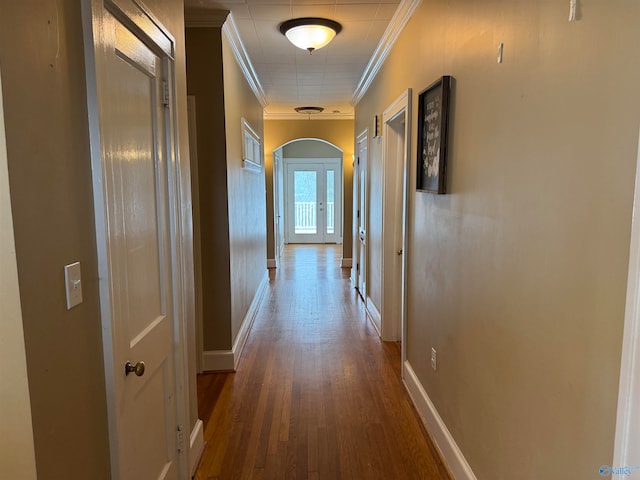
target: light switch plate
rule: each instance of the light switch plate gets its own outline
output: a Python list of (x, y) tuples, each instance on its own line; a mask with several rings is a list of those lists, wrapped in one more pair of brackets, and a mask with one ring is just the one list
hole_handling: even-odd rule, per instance
[(81, 273), (80, 262), (75, 262), (75, 263), (64, 266), (66, 292), (67, 308), (68, 310), (83, 302), (82, 295)]

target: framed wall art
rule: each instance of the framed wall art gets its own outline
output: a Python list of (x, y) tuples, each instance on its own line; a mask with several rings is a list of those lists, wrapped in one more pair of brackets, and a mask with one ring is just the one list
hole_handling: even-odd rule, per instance
[(418, 136), (416, 190), (421, 191), (442, 194), (446, 193), (446, 178), (449, 112), (451, 81), (451, 76), (443, 76), (419, 94), (418, 105)]

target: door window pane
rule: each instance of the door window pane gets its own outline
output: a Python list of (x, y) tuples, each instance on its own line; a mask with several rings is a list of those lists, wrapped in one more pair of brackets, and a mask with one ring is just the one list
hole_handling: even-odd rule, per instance
[(295, 222), (294, 226), (295, 230), (295, 234), (317, 234), (316, 204), (317, 194), (317, 179), (315, 171), (294, 171), (294, 197), (295, 195), (294, 214)]
[(326, 234), (334, 234), (335, 230), (335, 201), (334, 194), (335, 178), (335, 174), (334, 170), (327, 170), (327, 174), (326, 183), (327, 194), (326, 223)]

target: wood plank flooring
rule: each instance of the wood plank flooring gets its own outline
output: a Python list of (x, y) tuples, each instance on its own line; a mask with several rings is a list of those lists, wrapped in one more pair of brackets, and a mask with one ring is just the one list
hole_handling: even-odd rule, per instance
[(230, 479), (300, 479), (323, 480), (352, 479), (418, 479), (449, 480), (448, 475), (425, 431), (401, 383), (399, 343), (382, 343), (365, 315), (362, 303), (350, 285), (347, 270), (339, 269), (341, 246), (289, 245), (280, 268), (270, 273), (270, 285), (257, 316), (236, 373), (200, 375), (198, 379), (199, 414), (205, 425), (204, 435), (207, 446), (195, 477), (199, 480)]

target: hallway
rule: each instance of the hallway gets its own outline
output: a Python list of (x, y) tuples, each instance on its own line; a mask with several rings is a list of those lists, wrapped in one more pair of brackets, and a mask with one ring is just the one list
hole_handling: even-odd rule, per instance
[(289, 478), (334, 480), (339, 479), (449, 479), (445, 467), (441, 464), (401, 383), (399, 344), (383, 344), (367, 319), (362, 304), (351, 287), (347, 270), (339, 269), (341, 246), (288, 245), (279, 269), (270, 271), (270, 285), (257, 316), (236, 374), (201, 374), (198, 379), (199, 416), (204, 420), (207, 446), (195, 478), (199, 480), (243, 478), (250, 479), (278, 479)]

